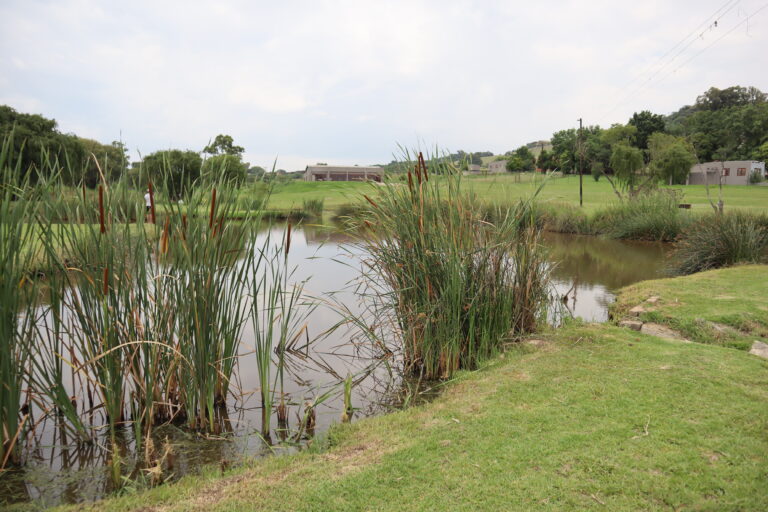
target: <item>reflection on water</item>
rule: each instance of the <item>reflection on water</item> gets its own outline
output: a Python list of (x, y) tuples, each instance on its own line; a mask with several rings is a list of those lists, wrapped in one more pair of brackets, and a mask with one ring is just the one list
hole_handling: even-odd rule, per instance
[(553, 263), (552, 276), (556, 292), (559, 297), (568, 296), (562, 303), (573, 316), (589, 321), (606, 321), (608, 314), (608, 307), (615, 299), (614, 291), (639, 281), (662, 277), (665, 263), (665, 255), (668, 249), (664, 244), (610, 240), (591, 236), (546, 233), (544, 238), (549, 250), (549, 259)]
[[(355, 342), (353, 331), (341, 329), (328, 336), (321, 335), (338, 322), (342, 316), (331, 307), (318, 307), (308, 317), (307, 343), (298, 343), (298, 349), (291, 352), (287, 366), (288, 432), (296, 433), (307, 403), (329, 392), (331, 396), (317, 407), (315, 433), (323, 432), (333, 423), (339, 422), (343, 404), (340, 382), (352, 374), (355, 383), (352, 401), (358, 418), (380, 413), (396, 403), (404, 385), (401, 377), (390, 373), (390, 367), (378, 364), (375, 349)], [(637, 281), (657, 277), (663, 268), (665, 247), (657, 244), (628, 243), (582, 236), (546, 234), (545, 239), (553, 265), (552, 274), (557, 295), (568, 297), (564, 304), (571, 314), (590, 321), (601, 321), (607, 318), (607, 306), (614, 298), (612, 291)], [(0, 502), (33, 500), (46, 505), (87, 501), (99, 498), (112, 489), (106, 466), (107, 452), (101, 445), (77, 445), (57, 428), (52, 419), (41, 423), (36, 430), (37, 440), (24, 468), (0, 476)], [(271, 447), (259, 434), (262, 430), (256, 364), (251, 326), (247, 323), (240, 355), (236, 397), (229, 402), (232, 436), (225, 438), (204, 437), (170, 426), (159, 427), (154, 433), (155, 444), (169, 442), (174, 448), (173, 476), (177, 477), (211, 463), (233, 463), (245, 457), (297, 449), (303, 440)], [(291, 245), (290, 264), (297, 266), (296, 281), (308, 280), (306, 290), (311, 296), (327, 298), (329, 294), (355, 314), (364, 309), (348, 284), (359, 277), (359, 251), (343, 245), (349, 238), (338, 230), (317, 226), (306, 226), (296, 231)], [(124, 474), (142, 474), (133, 457), (130, 432), (125, 430)], [(277, 429), (277, 417), (273, 415), (273, 430)]]

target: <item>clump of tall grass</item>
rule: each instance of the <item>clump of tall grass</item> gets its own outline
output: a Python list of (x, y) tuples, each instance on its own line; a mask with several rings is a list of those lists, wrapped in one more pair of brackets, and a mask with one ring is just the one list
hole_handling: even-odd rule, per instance
[(583, 234), (592, 234), (593, 230), (590, 219), (583, 210), (573, 205), (565, 203), (540, 203), (536, 205), (535, 210), (537, 217), (542, 224), (545, 230), (560, 233)]
[(324, 201), (323, 197), (318, 199), (307, 199), (303, 200), (302, 210), (306, 215), (316, 217), (321, 217), (323, 213), (324, 205)]
[(687, 225), (690, 221), (689, 215), (678, 208), (678, 197), (669, 191), (663, 191), (659, 190), (637, 196), (629, 200), (616, 204), (597, 213), (592, 221), (595, 230), (612, 238), (657, 241), (672, 241)]
[[(463, 190), (460, 171), (450, 162), (436, 159), (429, 170), (420, 154), (418, 163), (410, 163), (406, 186), (394, 184), (376, 188), (380, 193), (373, 197), (366, 197), (371, 206), (358, 231), (359, 242), (369, 255), (365, 263), (367, 280), (378, 313), (393, 318), (407, 368), (427, 378), (448, 378), (459, 369), (476, 367), (481, 360), (496, 353), (507, 339), (533, 330), (544, 314), (547, 303), (547, 268), (530, 202), (526, 201), (494, 213), (492, 222), (483, 219), (489, 214), (475, 196)], [(440, 180), (430, 179), (430, 173), (443, 175)]]
[(738, 263), (756, 263), (768, 259), (768, 224), (765, 217), (738, 211), (722, 215), (712, 214), (696, 219), (678, 238), (671, 256), (671, 272), (675, 274), (688, 274), (732, 265)]

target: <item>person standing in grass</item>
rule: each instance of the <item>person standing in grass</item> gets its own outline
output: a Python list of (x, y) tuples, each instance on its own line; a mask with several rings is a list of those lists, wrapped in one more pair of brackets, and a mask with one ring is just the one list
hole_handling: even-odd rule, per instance
[(151, 209), (151, 203), (152, 203), (150, 194), (149, 189), (148, 189), (144, 196), (145, 203), (146, 207), (146, 212), (149, 213)]

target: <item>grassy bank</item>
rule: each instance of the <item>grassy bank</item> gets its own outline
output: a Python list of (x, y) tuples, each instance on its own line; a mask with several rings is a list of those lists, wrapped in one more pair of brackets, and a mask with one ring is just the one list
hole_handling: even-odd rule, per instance
[[(269, 209), (288, 210), (301, 208), (303, 199), (324, 199), (326, 212), (333, 213), (341, 205), (355, 202), (361, 199), (360, 194), (369, 191), (373, 185), (362, 183), (293, 181), (277, 185), (273, 191), (268, 204)], [(480, 199), (493, 203), (506, 204), (531, 195), (543, 178), (529, 173), (519, 175), (509, 174), (494, 176), (466, 176), (465, 181), (467, 188), (475, 192)], [(768, 213), (768, 187), (752, 186), (725, 186), (722, 191), (726, 210), (737, 209), (758, 213)], [(545, 203), (579, 205), (579, 176), (569, 176), (551, 179), (539, 194), (539, 199)], [(585, 176), (583, 181), (584, 191), (584, 210), (591, 214), (616, 202), (616, 197), (608, 182), (603, 179), (596, 183), (590, 176)], [(691, 211), (695, 213), (712, 211), (703, 185), (663, 187), (683, 191), (683, 202), (691, 204)], [(710, 187), (713, 199), (717, 201), (717, 187)]]
[(611, 309), (615, 319), (626, 317), (631, 308), (644, 303), (649, 297), (658, 296), (658, 302), (644, 305), (645, 312), (640, 313), (640, 320), (663, 324), (678, 331), (688, 339), (699, 342), (748, 349), (754, 340), (768, 340), (768, 305), (765, 300), (768, 295), (768, 265), (745, 265), (729, 268), (703, 272), (680, 278), (646, 281), (628, 287), (620, 291), (616, 302)]
[(676, 343), (605, 325), (573, 325), (546, 336), (544, 344), (518, 346), (480, 372), (460, 374), (434, 403), (332, 430), (326, 450), (313, 450), (295, 456), (262, 460), (221, 476), (218, 469), (140, 494), (96, 503), (90, 510), (514, 510), (641, 510), (654, 509), (735, 510), (766, 510), (768, 500), (764, 490), (768, 443), (764, 433), (768, 415), (768, 363), (742, 352), (709, 345)]

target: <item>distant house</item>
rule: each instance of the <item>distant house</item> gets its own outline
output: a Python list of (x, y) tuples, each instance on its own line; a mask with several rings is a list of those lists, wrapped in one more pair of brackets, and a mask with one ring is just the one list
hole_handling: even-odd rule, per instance
[(719, 175), (722, 174), (722, 183), (730, 185), (745, 185), (749, 184), (749, 176), (757, 171), (762, 176), (766, 176), (765, 162), (749, 161), (724, 161), (722, 162), (708, 162), (694, 165), (691, 169), (686, 184), (719, 184)]
[(318, 165), (314, 166), (307, 166), (304, 173), (304, 181), (371, 181), (382, 182), (384, 175), (384, 171), (381, 167), (343, 166), (335, 166)]
[(500, 160), (498, 161), (493, 161), (488, 164), (488, 173), (502, 173), (506, 172), (506, 166), (507, 160)]
[(481, 166), (477, 164), (472, 164), (468, 165), (468, 172), (473, 173), (480, 173), (481, 169)]

